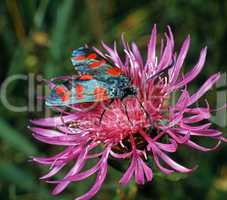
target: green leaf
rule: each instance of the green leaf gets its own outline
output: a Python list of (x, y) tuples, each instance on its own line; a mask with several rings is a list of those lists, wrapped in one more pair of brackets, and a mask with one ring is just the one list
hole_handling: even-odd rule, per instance
[(19, 73), (22, 73), (24, 69), (24, 63), (25, 53), (26, 55), (25, 49), (20, 46), (19, 46), (15, 48), (14, 54), (11, 61), (10, 62), (9, 68), (7, 76), (11, 76)]
[(8, 182), (17, 186), (17, 187), (27, 191), (32, 192), (32, 191), (37, 192), (40, 197), (48, 197), (48, 199), (52, 199), (50, 195), (48, 194), (49, 192), (44, 188), (38, 185), (38, 184), (33, 177), (32, 174), (31, 174), (24, 170), (20, 168), (19, 168), (11, 163), (7, 163), (1, 162), (0, 165), (0, 177), (1, 181)]
[(62, 56), (62, 52), (65, 50), (64, 45), (65, 40), (66, 42), (67, 34), (67, 30), (71, 16), (73, 8), (73, 5), (74, 1), (72, 0), (66, 0), (61, 2), (61, 4), (57, 11), (56, 23), (52, 30), (51, 46), (50, 50), (51, 60), (45, 67), (45, 77), (49, 76), (50, 77), (57, 74), (57, 70), (54, 66), (59, 64), (60, 63), (61, 63)]
[[(19, 187), (23, 189), (30, 190), (32, 190), (36, 188), (36, 184), (34, 182), (34, 178), (33, 180), (32, 175), (27, 173), (21, 169), (17, 168), (17, 167), (10, 163), (5, 163), (1, 162), (0, 165), (0, 176), (1, 180), (7, 181), (8, 182), (13, 183)], [(23, 185), (22, 183), (23, 181)]]
[(172, 174), (168, 175), (166, 175), (160, 172), (154, 173), (154, 175), (158, 177), (164, 178), (171, 181), (178, 181), (180, 180), (188, 177), (188, 174), (173, 172)]
[(36, 12), (33, 21), (34, 19), (34, 24), (35, 28), (39, 30), (42, 27), (44, 19), (47, 9), (49, 2), (49, 0), (44, 0), (40, 2), (38, 8)]
[(29, 155), (37, 154), (37, 150), (30, 141), (19, 132), (15, 129), (12, 128), (4, 119), (0, 118), (0, 137), (3, 141), (3, 142), (7, 143), (15, 149), (24, 153), (25, 154), (31, 156)]

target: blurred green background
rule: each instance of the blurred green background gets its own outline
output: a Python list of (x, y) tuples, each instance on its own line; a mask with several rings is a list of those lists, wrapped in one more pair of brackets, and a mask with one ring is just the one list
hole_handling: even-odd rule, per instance
[[(180, 45), (187, 34), (191, 34), (192, 42), (185, 66), (186, 71), (197, 61), (200, 49), (206, 45), (208, 46), (208, 53), (206, 65), (202, 73), (190, 86), (193, 91), (211, 74), (218, 71), (227, 72), (227, 21), (227, 1), (217, 0), (188, 0), (142, 0), (138, 1), (126, 0), (61, 0), (0, 0), (0, 83), (3, 83), (6, 78), (17, 74), (41, 74), (44, 78), (74, 73), (70, 61), (71, 50), (86, 43), (99, 47), (101, 39), (110, 44), (115, 40), (120, 41), (121, 32), (125, 32), (126, 38), (130, 41), (136, 41), (138, 45), (145, 55), (146, 46), (152, 26), (156, 22), (160, 34), (166, 30), (166, 25), (170, 25), (174, 33), (176, 46), (179, 50)], [(38, 177), (45, 173), (48, 169), (34, 164), (28, 161), (31, 155), (51, 155), (61, 149), (52, 146), (39, 143), (33, 139), (27, 127), (29, 119), (44, 116), (43, 111), (19, 112), (10, 111), (0, 103), (0, 200), (46, 200), (53, 199), (70, 200), (87, 190), (94, 179), (79, 183), (72, 184), (62, 195), (55, 197), (50, 196), (51, 185), (39, 181)], [(184, 149), (177, 156), (177, 160), (190, 167), (199, 164), (198, 170), (186, 178), (178, 181), (173, 181), (159, 177), (155, 177), (152, 183), (138, 187), (132, 182), (129, 186), (122, 188), (116, 183), (121, 174), (110, 167), (108, 178), (100, 191), (94, 199), (134, 200), (167, 199), (206, 199), (210, 200), (217, 199), (226, 199), (227, 191), (227, 145), (223, 144), (219, 151), (209, 153), (205, 153)], [(28, 81), (13, 81), (7, 89), (7, 97), (13, 105), (28, 105)], [(214, 93), (210, 92), (206, 97), (210, 101), (212, 106), (215, 106), (216, 100)], [(218, 90), (227, 92), (226, 84)], [(227, 133), (226, 127), (218, 127), (222, 131)]]

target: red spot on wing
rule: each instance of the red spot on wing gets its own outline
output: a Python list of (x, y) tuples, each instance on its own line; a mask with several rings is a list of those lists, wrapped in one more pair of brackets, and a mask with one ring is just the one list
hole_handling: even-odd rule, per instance
[(70, 97), (71, 94), (70, 91), (69, 91), (63, 86), (57, 86), (55, 89), (57, 95), (59, 95), (59, 96), (63, 102), (67, 101)]
[(97, 56), (97, 54), (95, 53), (90, 53), (87, 57), (87, 59), (95, 59)]
[(81, 80), (89, 80), (93, 79), (93, 76), (89, 74), (85, 74), (83, 75), (78, 79)]
[(80, 56), (75, 56), (73, 59), (76, 61), (80, 61), (85, 60), (85, 56), (79, 55)]
[(70, 91), (66, 91), (68, 92), (65, 92), (63, 96), (61, 98), (63, 102), (68, 101), (70, 97), (71, 94)]
[(107, 90), (106, 89), (101, 87), (98, 87), (94, 89), (94, 94), (97, 101), (103, 101), (109, 99), (107, 92)]
[(65, 92), (65, 88), (62, 86), (57, 86), (55, 89), (57, 95), (62, 96)]
[(83, 94), (84, 86), (78, 83), (75, 87), (76, 93), (76, 97), (79, 99), (83, 98)]
[(107, 70), (106, 72), (111, 75), (114, 76), (119, 76), (122, 72), (122, 70), (117, 67), (113, 67), (108, 69)]
[(94, 68), (101, 66), (101, 65), (106, 63), (106, 62), (103, 58), (102, 60), (94, 62), (90, 64), (89, 63), (89, 67)]

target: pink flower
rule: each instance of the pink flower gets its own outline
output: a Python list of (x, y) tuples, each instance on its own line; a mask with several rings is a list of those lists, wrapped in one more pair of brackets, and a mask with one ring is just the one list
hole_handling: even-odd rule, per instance
[[(188, 168), (179, 164), (169, 156), (177, 151), (179, 145), (184, 145), (197, 150), (205, 152), (216, 149), (222, 141), (226, 141), (221, 132), (212, 128), (210, 120), (212, 111), (207, 102), (205, 107), (193, 107), (199, 98), (203, 96), (218, 80), (220, 76), (219, 73), (212, 75), (200, 88), (195, 94), (189, 94), (187, 86), (202, 70), (205, 60), (207, 48), (202, 49), (198, 61), (190, 71), (183, 75), (181, 70), (190, 45), (190, 36), (186, 38), (178, 54), (174, 50), (174, 40), (170, 27), (165, 35), (165, 46), (162, 40), (160, 53), (156, 52), (157, 34), (156, 27), (154, 25), (148, 47), (148, 53), (145, 63), (135, 42), (130, 45), (122, 38), (122, 42), (124, 47), (125, 59), (120, 58), (115, 45), (113, 49), (102, 43), (108, 54), (103, 54), (96, 49), (97, 52), (107, 57), (113, 61), (115, 65), (122, 69), (126, 76), (131, 80), (133, 85), (138, 89), (138, 95), (133, 97), (128, 97), (123, 100), (115, 99), (113, 103), (107, 108), (100, 124), (100, 117), (103, 111), (103, 107), (102, 103), (98, 104), (95, 108), (81, 112), (73, 111), (69, 113), (63, 112), (61, 116), (36, 120), (32, 120), (33, 127), (31, 128), (33, 135), (36, 139), (49, 144), (64, 146), (66, 150), (50, 158), (38, 157), (32, 159), (38, 163), (51, 166), (50, 172), (42, 177), (40, 177), (48, 182), (56, 184), (53, 194), (60, 194), (71, 182), (83, 180), (96, 173), (97, 177), (95, 182), (91, 189), (85, 194), (77, 199), (90, 199), (98, 192), (104, 181), (107, 174), (108, 164), (108, 158), (123, 160), (124, 159), (130, 160), (129, 166), (120, 179), (120, 183), (125, 185), (134, 177), (137, 184), (143, 184), (147, 181), (151, 181), (153, 177), (153, 173), (151, 168), (146, 161), (149, 156), (155, 165), (165, 174), (170, 174), (174, 172), (187, 173), (191, 172), (194, 168)], [(61, 169), (67, 165), (71, 160), (75, 163), (71, 170), (67, 173), (63, 179), (54, 181), (48, 179), (58, 173)], [(207, 137), (218, 141), (215, 146), (210, 148), (202, 146), (196, 143), (194, 139), (198, 137)], [(82, 169), (89, 160), (97, 158), (98, 162), (91, 168), (87, 170)], [(171, 95), (177, 91), (181, 94), (174, 105), (170, 103)], [(87, 105), (75, 105), (83, 109)], [(98, 152), (96, 147), (101, 147)]]

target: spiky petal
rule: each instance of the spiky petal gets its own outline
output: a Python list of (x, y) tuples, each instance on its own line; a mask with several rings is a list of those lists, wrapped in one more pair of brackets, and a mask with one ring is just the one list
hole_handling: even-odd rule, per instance
[[(126, 75), (132, 80), (132, 84), (139, 89), (137, 97), (129, 97), (121, 101), (116, 99), (107, 110), (104, 115), (100, 125), (100, 116), (104, 110), (102, 104), (98, 105), (90, 111), (65, 113), (51, 118), (31, 120), (33, 136), (37, 139), (48, 144), (64, 146), (66, 150), (56, 155), (48, 158), (40, 157), (34, 157), (33, 160), (38, 163), (44, 165), (48, 165), (51, 167), (49, 173), (40, 178), (57, 185), (52, 193), (55, 195), (61, 193), (71, 182), (80, 181), (85, 179), (96, 173), (97, 177), (95, 183), (87, 193), (77, 199), (83, 200), (90, 199), (97, 193), (104, 181), (107, 173), (108, 165), (108, 158), (119, 160), (129, 160), (129, 166), (120, 179), (120, 183), (125, 185), (134, 177), (137, 184), (142, 184), (153, 179), (153, 172), (147, 161), (148, 156), (152, 159), (153, 163), (165, 174), (170, 174), (174, 172), (185, 173), (191, 172), (195, 167), (189, 168), (182, 166), (171, 158), (171, 155), (177, 152), (179, 144), (184, 145), (197, 150), (205, 152), (216, 149), (222, 141), (226, 141), (222, 133), (212, 128), (209, 120), (212, 114), (208, 102), (206, 107), (193, 107), (197, 100), (205, 94), (217, 82), (220, 77), (219, 73), (212, 75), (194, 94), (190, 94), (187, 89), (187, 84), (191, 82), (202, 70), (205, 60), (207, 51), (206, 47), (202, 49), (198, 61), (191, 70), (182, 76), (181, 70), (189, 48), (190, 42), (190, 37), (188, 36), (183, 43), (178, 55), (174, 51), (174, 42), (172, 33), (170, 27), (165, 35), (165, 45), (161, 50), (160, 56), (158, 59), (156, 50), (157, 36), (156, 24), (153, 28), (148, 46), (148, 53), (146, 61), (143, 60), (139, 49), (134, 42), (131, 46), (122, 38), (125, 55), (124, 61), (121, 59), (117, 51), (115, 44), (113, 49), (103, 43), (103, 47), (107, 51), (107, 55), (102, 53), (96, 49), (97, 53), (99, 53), (110, 58), (116, 66), (120, 67)], [(74, 165), (62, 180), (53, 181), (48, 179), (57, 173), (70, 162), (74, 162)], [(202, 146), (196, 143), (193, 138), (204, 137), (213, 139), (217, 141), (216, 145), (210, 148)], [(169, 104), (171, 94), (176, 91), (181, 93), (175, 104)], [(94, 158), (98, 159), (97, 163), (89, 169), (84, 170), (85, 164)], [(168, 69), (167, 73), (161, 74), (164, 69)], [(94, 151), (98, 147), (102, 148), (98, 151)], [(82, 110), (84, 105), (80, 105)]]

